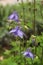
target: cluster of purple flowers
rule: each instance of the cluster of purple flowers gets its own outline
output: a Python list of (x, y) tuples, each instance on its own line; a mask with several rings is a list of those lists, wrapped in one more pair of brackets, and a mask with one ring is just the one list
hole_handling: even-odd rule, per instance
[[(12, 33), (16, 36), (20, 36), (18, 37), (23, 38), (24, 34), (25, 35), (23, 31), (21, 30), (19, 26), (16, 26), (16, 27), (9, 32), (10, 33)], [(18, 23), (21, 21), (19, 21), (19, 17), (17, 13), (17, 12), (14, 11), (8, 18), (8, 20), (12, 20)]]
[[(17, 26), (13, 29), (9, 31), (11, 32), (9, 32), (10, 34), (13, 33), (15, 37), (16, 36), (19, 36), (20, 38), (24, 38), (22, 37), (26, 34), (19, 28), (21, 27)], [(13, 12), (8, 18), (8, 20), (13, 20), (17, 22), (18, 23), (19, 22), (19, 18), (17, 12)], [(29, 49), (27, 50), (23, 52), (22, 52), (25, 57), (28, 57), (33, 59), (34, 57), (34, 55)]]

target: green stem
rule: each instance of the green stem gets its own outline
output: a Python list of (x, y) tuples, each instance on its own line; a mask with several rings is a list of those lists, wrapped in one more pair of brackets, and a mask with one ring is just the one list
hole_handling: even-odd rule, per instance
[(23, 0), (21, 0), (22, 6), (23, 14), (24, 26), (25, 24), (25, 10)]
[(33, 30), (35, 36), (35, 2), (37, 1), (34, 0), (34, 17), (33, 26)]
[(42, 8), (41, 4), (40, 6), (40, 13), (43, 20)]
[(42, 53), (41, 60), (41, 64), (43, 65), (43, 45), (42, 47)]

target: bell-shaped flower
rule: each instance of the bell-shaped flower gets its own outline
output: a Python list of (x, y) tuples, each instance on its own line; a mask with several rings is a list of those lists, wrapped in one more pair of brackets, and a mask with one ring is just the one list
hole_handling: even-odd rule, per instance
[(16, 28), (12, 29), (9, 33), (15, 34), (13, 35), (16, 36), (20, 36), (18, 37), (23, 38), (24, 34), (24, 33), (20, 28), (18, 25)]
[(23, 53), (23, 56), (33, 59), (34, 59), (34, 55), (29, 49), (27, 50), (21, 53)]
[(19, 17), (16, 11), (14, 11), (8, 18), (8, 20), (10, 20), (14, 21), (19, 22)]

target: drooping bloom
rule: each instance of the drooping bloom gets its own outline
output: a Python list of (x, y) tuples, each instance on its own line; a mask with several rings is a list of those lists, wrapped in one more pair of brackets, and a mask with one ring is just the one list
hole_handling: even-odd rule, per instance
[(34, 57), (34, 55), (29, 49), (27, 50), (21, 53), (23, 53), (23, 56), (33, 59)]
[(16, 36), (20, 36), (18, 37), (23, 38), (24, 32), (20, 30), (20, 27), (18, 25), (17, 27), (13, 29), (8, 33), (12, 33)]
[(19, 22), (19, 17), (17, 13), (17, 12), (14, 11), (8, 18), (8, 20), (12, 20), (18, 22)]

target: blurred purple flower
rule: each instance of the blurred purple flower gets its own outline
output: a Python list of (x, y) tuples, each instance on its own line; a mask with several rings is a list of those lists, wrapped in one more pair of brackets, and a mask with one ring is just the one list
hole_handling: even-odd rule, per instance
[(14, 11), (8, 18), (8, 20), (13, 20), (17, 22), (19, 22), (19, 17), (17, 13), (17, 12)]
[(33, 59), (34, 58), (34, 54), (28, 49), (27, 51), (22, 52), (25, 57), (28, 57)]
[(20, 36), (18, 37), (23, 38), (24, 33), (21, 31), (19, 26), (15, 27), (17, 28), (11, 30), (9, 33), (12, 33), (16, 36)]

